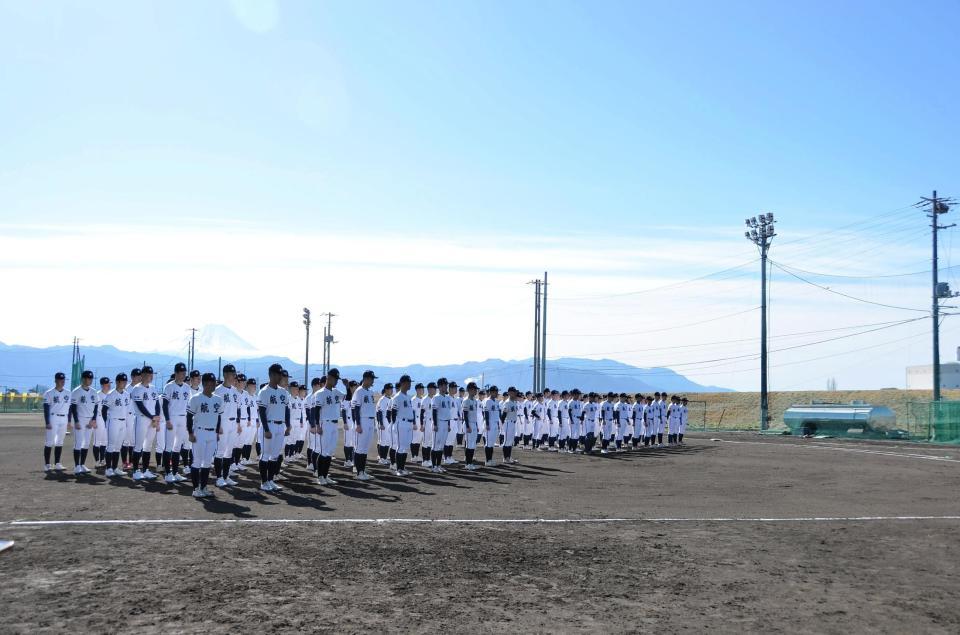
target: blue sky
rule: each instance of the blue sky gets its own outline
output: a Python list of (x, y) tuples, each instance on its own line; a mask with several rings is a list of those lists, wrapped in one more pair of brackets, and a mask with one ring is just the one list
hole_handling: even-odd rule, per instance
[[(42, 285), (79, 275), (167, 277), (243, 267), (250, 286), (265, 288), (267, 271), (283, 280), (284, 297), (232, 316), (202, 302), (185, 320), (236, 325), (242, 336), (273, 352), (295, 354), (296, 332), (267, 337), (260, 327), (306, 303), (344, 313), (357, 330), (344, 338), (344, 362), (458, 361), (462, 357), (527, 355), (527, 279), (550, 267), (559, 299), (655, 287), (749, 261), (754, 256), (740, 229), (744, 216), (773, 210), (780, 220), (784, 263), (830, 273), (910, 272), (926, 258), (922, 218), (910, 225), (911, 210), (883, 218), (936, 188), (958, 195), (959, 5), (955, 2), (678, 2), (338, 2), (0, 2), (0, 74), (6, 99), (0, 100), (0, 217), (9, 241), (0, 265), (6, 278), (26, 272)], [(389, 283), (414, 288), (484, 289), (502, 299), (497, 311), (438, 309), (426, 318), (414, 307), (406, 333), (493, 325), (507, 335), (469, 347), (390, 347), (368, 335), (383, 331), (384, 307), (371, 299)], [(77, 294), (81, 317), (68, 329), (31, 312), (2, 318), (2, 341), (42, 344), (66, 343), (79, 330), (96, 342), (143, 341), (134, 328), (105, 327), (97, 305)], [(675, 315), (731, 312), (752, 307), (755, 271), (745, 270), (736, 294), (720, 280), (655, 296), (672, 310), (646, 313), (640, 323), (653, 329), (685, 322)], [(896, 319), (872, 306), (843, 304), (790, 278), (774, 294), (809, 299), (776, 319), (787, 334), (821, 318), (824, 327)], [(569, 332), (637, 330), (639, 309), (628, 300), (605, 299), (556, 310), (556, 326)], [(924, 306), (924, 278), (845, 282), (872, 300), (909, 297)], [(891, 221), (839, 242), (842, 253), (862, 242), (861, 256), (848, 261), (815, 236), (853, 222), (879, 218)], [(664, 338), (649, 333), (607, 348), (566, 339), (553, 350), (572, 354), (651, 348)], [(891, 354), (888, 373), (866, 378), (852, 371), (848, 381), (884, 385), (902, 377), (903, 363), (925, 361), (919, 346)], [(788, 380), (820, 387), (830, 363), (789, 372)], [(93, 240), (99, 253), (93, 257), (44, 253)], [(671, 338), (708, 342), (715, 331), (671, 331)], [(180, 332), (158, 319), (148, 329), (164, 342)], [(746, 372), (726, 383), (748, 389), (756, 379)], [(320, 290), (325, 276), (353, 290)], [(283, 269), (271, 266), (276, 251), (286, 251)], [(165, 253), (170, 241), (179, 242), (174, 263)]]

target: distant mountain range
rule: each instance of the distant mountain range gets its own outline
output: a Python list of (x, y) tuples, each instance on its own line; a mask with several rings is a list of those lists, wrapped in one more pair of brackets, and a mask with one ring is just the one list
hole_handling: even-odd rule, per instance
[[(670, 393), (689, 392), (726, 392), (730, 389), (698, 384), (667, 368), (640, 368), (615, 361), (574, 358), (563, 358), (547, 362), (548, 387), (560, 389), (579, 388), (586, 391), (644, 392), (665, 391)], [(531, 389), (532, 359), (521, 360), (490, 359), (450, 365), (393, 367), (372, 364), (364, 366), (338, 366), (343, 377), (359, 378), (364, 370), (371, 369), (380, 377), (376, 383), (395, 382), (401, 374), (409, 374), (417, 381), (427, 382), (442, 377), (461, 383), (472, 380), (485, 384), (496, 384), (502, 389), (512, 385), (524, 390)], [(285, 358), (248, 354), (257, 350), (225, 326), (203, 328), (205, 340), (198, 339), (195, 367), (203, 372), (219, 372), (218, 361), (213, 355), (221, 353), (223, 364), (234, 363), (239, 371), (260, 381), (266, 381), (266, 370), (271, 363), (279, 362), (299, 381), (303, 380), (304, 364)], [(0, 343), (0, 386), (22, 390), (51, 385), (55, 371), (70, 373), (71, 345), (40, 348)], [(123, 351), (111, 346), (87, 346), (80, 350), (85, 357), (85, 368), (110, 377), (147, 363), (153, 366), (159, 378), (165, 381), (176, 362), (186, 360), (179, 354)], [(321, 368), (319, 364), (310, 364), (310, 378), (319, 375)]]

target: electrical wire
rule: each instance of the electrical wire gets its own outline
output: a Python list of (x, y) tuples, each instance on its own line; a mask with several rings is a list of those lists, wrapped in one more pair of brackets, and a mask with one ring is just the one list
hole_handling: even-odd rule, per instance
[(927, 313), (928, 311), (924, 309), (919, 309), (886, 304), (860, 298), (838, 291), (829, 288), (806, 279), (794, 273), (777, 262), (770, 260), (771, 264), (791, 276), (805, 283), (831, 293), (860, 302), (877, 306), (888, 308), (918, 312)]

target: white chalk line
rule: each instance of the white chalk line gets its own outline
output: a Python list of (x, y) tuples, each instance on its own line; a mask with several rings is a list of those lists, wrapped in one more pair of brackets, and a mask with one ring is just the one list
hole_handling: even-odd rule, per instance
[(816, 443), (802, 444), (755, 441), (738, 441), (723, 439), (711, 439), (717, 442), (736, 444), (747, 444), (805, 449), (816, 448), (814, 449), (829, 450), (856, 453), (861, 453), (936, 461), (954, 463), (960, 463), (960, 459), (954, 459), (949, 457), (912, 453), (906, 453), (858, 448), (842, 447), (830, 444)]
[(201, 524), (418, 524), (474, 525), (481, 524), (562, 524), (645, 523), (813, 523), (850, 522), (929, 521), (943, 520), (960, 521), (960, 515), (909, 515), (905, 516), (823, 516), (801, 517), (673, 517), (629, 518), (586, 518), (580, 519), (568, 518), (548, 519), (544, 518), (472, 519), (388, 518), (332, 518), (274, 519), (270, 518), (190, 519), (109, 519), (25, 520), (3, 521), (0, 525), (19, 527), (79, 526), (90, 525), (178, 525)]

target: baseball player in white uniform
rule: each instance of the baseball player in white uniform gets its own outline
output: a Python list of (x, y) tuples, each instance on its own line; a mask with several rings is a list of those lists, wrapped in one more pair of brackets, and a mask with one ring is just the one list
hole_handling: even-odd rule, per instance
[(435, 382), (429, 382), (427, 385), (427, 395), (422, 398), (420, 404), (419, 416), (420, 426), (423, 432), (422, 447), (422, 459), (421, 464), (423, 468), (432, 469), (435, 464), (432, 462), (432, 452), (434, 437), (434, 430), (432, 410), (432, 402), (437, 393), (437, 386)]
[(55, 375), (55, 386), (44, 393), (43, 398), (43, 410), (45, 433), (44, 449), (43, 451), (45, 472), (49, 472), (51, 468), (51, 451), (53, 451), (55, 468), (58, 472), (65, 469), (61, 462), (62, 448), (70, 415), (71, 393), (65, 389), (65, 374), (58, 371)]
[(465, 469), (472, 471), (477, 470), (477, 465), (473, 462), (478, 438), (477, 432), (480, 425), (480, 414), (482, 406), (477, 398), (478, 388), (476, 382), (469, 382), (467, 386), (467, 397), (460, 402), (461, 420), (463, 424), (463, 432), (465, 460)]
[(235, 386), (236, 378), (236, 371), (234, 365), (228, 364), (222, 368), (223, 379), (221, 384), (215, 388), (214, 393), (223, 400), (223, 409), (221, 415), (221, 430), (218, 435), (214, 466), (217, 487), (221, 488), (238, 484), (230, 476), (230, 467), (232, 463), (233, 451), (239, 443), (240, 435), (242, 431), (239, 419), (240, 395)]
[(343, 422), (343, 428), (344, 432), (343, 437), (344, 462), (343, 466), (346, 468), (354, 468), (355, 447), (356, 443), (356, 427), (351, 403), (353, 392), (359, 387), (359, 383), (355, 380), (350, 380), (347, 385), (349, 399), (344, 399), (341, 405), (341, 415)]
[(632, 417), (633, 407), (629, 402), (629, 398), (625, 393), (621, 393), (617, 403), (616, 422), (615, 446), (618, 451), (623, 449), (624, 440), (626, 439), (626, 432)]
[(425, 387), (422, 383), (417, 383), (415, 387), (415, 395), (411, 400), (412, 406), (414, 410), (414, 419), (412, 427), (412, 431), (409, 460), (413, 463), (419, 463), (423, 460), (420, 455), (420, 450), (424, 437), (424, 432), (420, 422), (421, 405), (423, 400)]
[(402, 375), (397, 383), (397, 394), (392, 398), (389, 413), (394, 432), (396, 447), (396, 466), (395, 475), (400, 476), (406, 476), (411, 473), (405, 469), (407, 457), (407, 450), (412, 448), (412, 437), (414, 421), (417, 412), (414, 407), (413, 400), (408, 394), (412, 381), (410, 375)]
[(495, 466), (496, 463), (493, 457), (495, 442), (498, 437), (501, 417), (500, 414), (500, 403), (498, 399), (498, 388), (492, 385), (488, 390), (488, 396), (483, 403), (483, 419), (485, 443), (484, 453), (485, 453), (485, 466)]
[(579, 450), (579, 445), (585, 444), (585, 432), (583, 424), (583, 403), (581, 400), (581, 393), (579, 389), (574, 389), (571, 393), (571, 398), (569, 404), (569, 410), (571, 422), (571, 437), (568, 446), (572, 453)]
[(683, 439), (687, 425), (688, 413), (688, 400), (685, 396), (681, 401), (679, 425), (678, 430), (677, 443), (681, 445), (684, 444)]
[(341, 380), (339, 370), (332, 367), (328, 372), (323, 387), (318, 391), (314, 400), (314, 410), (313, 421), (316, 426), (319, 439), (318, 448), (317, 475), (318, 485), (331, 485), (336, 484), (335, 480), (329, 476), (330, 465), (337, 446), (343, 403), (349, 401), (352, 394), (347, 381), (342, 380), (347, 392), (341, 392), (338, 388), (338, 384)]
[(186, 424), (187, 406), (191, 397), (190, 385), (186, 383), (187, 369), (185, 364), (178, 362), (174, 369), (174, 379), (164, 386), (162, 397), (162, 411), (166, 420), (166, 424), (164, 432), (165, 439), (164, 450), (162, 457), (166, 483), (174, 483), (186, 480), (178, 471), (181, 454), (182, 446), (188, 435)]
[(262, 449), (259, 464), (262, 491), (278, 491), (284, 488), (275, 483), (274, 479), (280, 468), (279, 460), (283, 450), (285, 437), (290, 434), (289, 393), (280, 384), (283, 370), (281, 364), (272, 364), (268, 370), (269, 384), (259, 391), (257, 398), (257, 405), (261, 423), (260, 440)]
[[(191, 453), (192, 445), (189, 440), (189, 434), (183, 440), (180, 453), (181, 458), (181, 462), (183, 466), (182, 470), (184, 475), (189, 475), (191, 467), (192, 461)], [(201, 373), (197, 370), (191, 370), (188, 376), (188, 384), (190, 388), (190, 396), (192, 397), (201, 393)]]
[(558, 451), (564, 453), (568, 453), (573, 450), (569, 446), (569, 441), (572, 437), (570, 413), (570, 393), (565, 390), (561, 392), (560, 399), (558, 403), (558, 411), (560, 419), (560, 426), (558, 440)]
[(120, 452), (126, 431), (126, 422), (129, 412), (131, 399), (129, 394), (126, 390), (127, 376), (124, 372), (115, 376), (116, 383), (115, 388), (101, 400), (101, 415), (104, 420), (107, 434), (107, 447), (106, 454), (107, 468), (104, 474), (109, 477), (118, 477), (126, 474), (120, 467)]
[[(133, 460), (135, 449), (137, 418), (138, 409), (134, 405), (132, 397), (133, 392), (141, 383), (141, 368), (133, 368), (130, 373), (127, 391), (130, 396), (130, 404), (129, 413), (125, 420), (126, 428), (121, 449), (121, 461), (125, 470), (134, 470)], [(136, 466), (139, 467), (139, 460)]]
[(591, 392), (588, 397), (588, 401), (583, 406), (581, 420), (581, 424), (584, 435), (584, 453), (588, 454), (592, 453), (596, 441), (597, 423), (597, 418), (599, 411), (599, 406), (598, 402), (599, 398), (598, 394)]
[(96, 428), (99, 402), (98, 393), (90, 388), (94, 377), (92, 371), (83, 371), (80, 385), (72, 391), (70, 410), (74, 424), (74, 447), (75, 475), (87, 474), (90, 470), (84, 466), (92, 431)]
[(610, 441), (613, 437), (614, 433), (614, 429), (616, 408), (613, 402), (614, 394), (610, 391), (606, 396), (605, 400), (600, 404), (600, 417), (602, 425), (601, 454), (607, 454)]
[(441, 466), (443, 460), (444, 448), (451, 429), (452, 408), (453, 403), (448, 391), (448, 382), (446, 378), (439, 378), (436, 383), (437, 387), (437, 393), (431, 401), (433, 436), (433, 441), (431, 455), (431, 471), (435, 473), (446, 472)]
[(211, 492), (206, 489), (211, 465), (217, 449), (217, 437), (220, 432), (224, 407), (223, 399), (215, 393), (216, 377), (213, 373), (204, 373), (201, 379), (202, 392), (190, 398), (186, 411), (186, 424), (190, 441), (192, 445), (193, 463), (190, 474), (193, 486), (193, 496), (198, 498), (212, 496)]
[(314, 418), (314, 410), (316, 406), (316, 395), (322, 387), (325, 382), (325, 378), (314, 377), (311, 381), (311, 389), (304, 401), (304, 411), (306, 418), (308, 428), (306, 449), (307, 461), (310, 466), (312, 471), (316, 474), (318, 468), (317, 463), (319, 457), (317, 450), (319, 446), (318, 425)]
[(549, 395), (549, 401), (546, 402), (545, 407), (547, 423), (548, 443), (548, 451), (556, 451), (556, 443), (560, 433), (559, 395), (558, 391), (552, 390)]
[(392, 425), (390, 421), (389, 413), (392, 406), (393, 390), (393, 384), (387, 382), (382, 388), (380, 397), (376, 406), (376, 416), (378, 465), (395, 465), (395, 456), (390, 453), (392, 442)]
[(518, 395), (517, 389), (513, 387), (509, 387), (507, 393), (507, 400), (501, 404), (500, 412), (502, 429), (503, 443), (502, 447), (503, 459), (504, 464), (514, 464), (519, 462), (512, 458), (512, 451), (516, 436), (516, 429), (517, 417), (520, 410), (520, 403), (517, 399)]
[(97, 396), (101, 407), (98, 412), (97, 425), (92, 431), (90, 444), (96, 467), (106, 466), (106, 456), (107, 436), (106, 423), (103, 418), (102, 407), (103, 399), (112, 391), (111, 380), (107, 377), (101, 377), (99, 381), (100, 385), (100, 391)]
[(243, 436), (243, 445), (241, 451), (241, 465), (248, 466), (256, 463), (252, 459), (252, 450), (255, 443), (257, 443), (257, 437), (260, 424), (259, 415), (257, 405), (257, 381), (252, 378), (248, 378), (245, 385), (245, 389), (244, 405), (247, 409), (250, 417), (245, 420), (246, 426)]
[(353, 393), (351, 403), (356, 432), (355, 455), (354, 460), (357, 480), (365, 481), (374, 479), (366, 471), (367, 456), (373, 437), (377, 411), (373, 392), (371, 388), (376, 377), (375, 373), (371, 369), (363, 372), (361, 383)]
[(451, 382), (447, 391), (451, 404), (451, 410), (450, 429), (447, 433), (443, 449), (443, 465), (453, 465), (459, 462), (453, 458), (453, 451), (462, 424), (460, 408), (462, 401), (458, 396), (458, 388), (456, 382)]
[(149, 468), (150, 454), (158, 433), (161, 412), (158, 393), (152, 384), (154, 372), (151, 366), (144, 366), (141, 370), (141, 381), (131, 392), (131, 396), (136, 412), (136, 418), (133, 461), (134, 472), (133, 477), (136, 481), (153, 479), (157, 476)]

